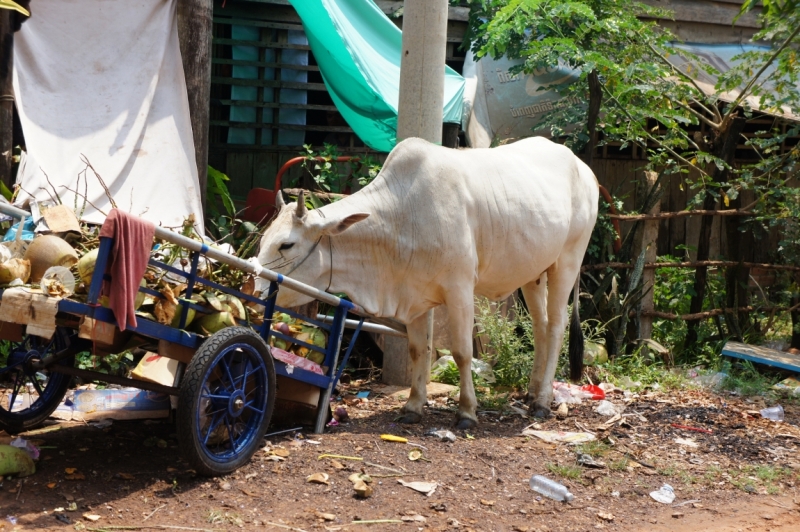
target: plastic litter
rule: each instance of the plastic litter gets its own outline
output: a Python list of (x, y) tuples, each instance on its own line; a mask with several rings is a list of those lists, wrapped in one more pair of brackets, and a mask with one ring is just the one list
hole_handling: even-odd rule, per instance
[(630, 377), (626, 375), (621, 378), (618, 383), (618, 388), (628, 389), (632, 389), (641, 388), (643, 385), (641, 381), (633, 381)]
[(530, 485), (531, 489), (544, 496), (557, 501), (565, 502), (569, 502), (574, 499), (574, 495), (570, 493), (566, 487), (557, 482), (540, 475), (533, 475), (530, 480)]
[(451, 443), (456, 441), (456, 437), (455, 434), (448, 430), (440, 429), (431, 429), (425, 433), (425, 436), (430, 436), (437, 437), (440, 441), (449, 442)]
[(61, 266), (52, 266), (45, 271), (40, 282), (41, 286), (52, 295), (58, 295), (62, 297), (68, 297), (74, 293), (75, 289), (75, 277), (68, 268)]
[[(27, 217), (24, 221), (20, 239), (28, 241), (32, 241), (35, 237), (34, 230), (36, 225), (31, 217)], [(3, 240), (5, 242), (10, 242), (16, 240), (17, 231), (21, 222), (12, 225), (10, 229), (5, 234)]]
[(598, 413), (604, 416), (613, 416), (621, 412), (619, 410), (612, 402), (605, 400), (601, 400), (598, 404), (594, 410)]
[(40, 450), (33, 444), (31, 442), (19, 437), (11, 441), (10, 446), (25, 450), (28, 454), (33, 460), (38, 460), (40, 455)]
[(568, 404), (579, 404), (585, 399), (601, 400), (605, 398), (605, 393), (601, 387), (596, 385), (589, 385), (579, 386), (568, 383), (553, 381), (554, 402), (557, 404), (567, 403)]
[(795, 396), (800, 396), (800, 380), (794, 377), (789, 377), (774, 385), (772, 389), (780, 391), (784, 391), (789, 393)]
[(536, 430), (527, 428), (522, 431), (521, 434), (527, 436), (533, 436), (550, 443), (554, 443), (559, 442), (575, 444), (588, 442), (596, 439), (594, 434), (587, 433), (556, 431), (550, 431)]
[(606, 467), (606, 464), (602, 461), (597, 460), (589, 454), (579, 454), (577, 460), (578, 465), (586, 467), (595, 468), (601, 469)]
[[(457, 371), (457, 365), (452, 355), (446, 355), (439, 358), (431, 367), (431, 377), (433, 381), (438, 381), (442, 374), (448, 370)], [(496, 382), (496, 378), (490, 365), (486, 362), (479, 359), (473, 358), (471, 366), (473, 373), (487, 384), (492, 384)]]
[(13, 525), (17, 525), (18, 521), (17, 516), (7, 515), (6, 520), (7, 521)]
[(769, 419), (773, 421), (780, 422), (784, 421), (784, 409), (780, 404), (775, 406), (763, 409), (759, 412), (764, 419)]
[(651, 498), (663, 504), (671, 504), (675, 499), (675, 495), (673, 487), (668, 484), (664, 484), (659, 490), (651, 492), (650, 493)]

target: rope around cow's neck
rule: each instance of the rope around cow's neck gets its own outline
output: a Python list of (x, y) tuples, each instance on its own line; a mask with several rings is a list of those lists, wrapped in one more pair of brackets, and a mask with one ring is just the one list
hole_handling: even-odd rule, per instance
[[(308, 258), (315, 250), (319, 244), (321, 240), (323, 235), (321, 235), (309, 251), (307, 255), (299, 262), (288, 272), (284, 275), (288, 276), (304, 263)], [(329, 243), (330, 265), (329, 283), (324, 292), (328, 292), (332, 283), (333, 253), (332, 238), (327, 234)], [(324, 213), (320, 210), (316, 210), (315, 212), (319, 213), (322, 218), (325, 218)]]

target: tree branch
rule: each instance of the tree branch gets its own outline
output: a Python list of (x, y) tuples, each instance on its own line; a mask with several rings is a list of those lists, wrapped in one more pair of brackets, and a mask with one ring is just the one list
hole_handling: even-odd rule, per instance
[(730, 119), (732, 114), (740, 104), (742, 100), (746, 98), (748, 94), (759, 78), (777, 58), (791, 43), (800, 33), (800, 24), (793, 32), (762, 66), (756, 74), (749, 81), (745, 87), (731, 105), (724, 117), (722, 121), (722, 130), (726, 127)]
[[(648, 47), (667, 65), (669, 66), (671, 70), (688, 81), (700, 94), (705, 95), (705, 92), (697, 85), (696, 81), (687, 74), (678, 69), (660, 52), (655, 48), (652, 44), (648, 43)], [(714, 116), (720, 123), (722, 120), (722, 116), (716, 106), (712, 106), (713, 112), (710, 110), (697, 99), (692, 99), (709, 114)], [(719, 124), (715, 124), (715, 129), (721, 125)]]

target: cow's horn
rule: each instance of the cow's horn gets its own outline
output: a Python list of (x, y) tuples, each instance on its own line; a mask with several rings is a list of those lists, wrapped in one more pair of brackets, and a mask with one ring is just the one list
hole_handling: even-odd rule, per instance
[(307, 210), (306, 208), (304, 195), (304, 191), (301, 191), (297, 199), (297, 206), (296, 215), (299, 219), (303, 219), (306, 215)]
[(279, 190), (276, 196), (276, 199), (275, 204), (278, 210), (280, 210), (285, 206), (285, 202), (284, 200), (282, 191)]

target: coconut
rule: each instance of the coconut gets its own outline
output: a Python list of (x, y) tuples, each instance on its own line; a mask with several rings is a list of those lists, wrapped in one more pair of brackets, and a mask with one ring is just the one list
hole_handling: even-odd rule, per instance
[(95, 248), (82, 256), (77, 264), (78, 273), (81, 280), (87, 287), (90, 285), (99, 251), (99, 248)]
[(226, 327), (236, 325), (235, 321), (231, 313), (227, 312), (219, 312), (206, 315), (194, 322), (193, 329), (202, 334), (213, 334)]
[(227, 294), (220, 297), (220, 299), (223, 303), (227, 305), (230, 311), (236, 319), (245, 319), (246, 315), (244, 307), (241, 301), (237, 297)]
[(35, 238), (30, 244), (24, 255), (24, 259), (30, 261), (31, 268), (31, 272), (29, 280), (34, 283), (38, 283), (47, 269), (53, 266), (63, 266), (69, 268), (78, 262), (79, 258), (75, 249), (62, 239), (53, 235), (43, 235)]
[(0, 264), (0, 284), (7, 284), (15, 279), (19, 278), (23, 283), (27, 282), (30, 276), (31, 268), (30, 261), (17, 258), (12, 258)]
[[(174, 328), (178, 328), (180, 324), (180, 320), (183, 310), (186, 305), (182, 300), (178, 305), (170, 325)], [(187, 328), (193, 321), (196, 315), (196, 309), (189, 307), (188, 309), (185, 326)]]

